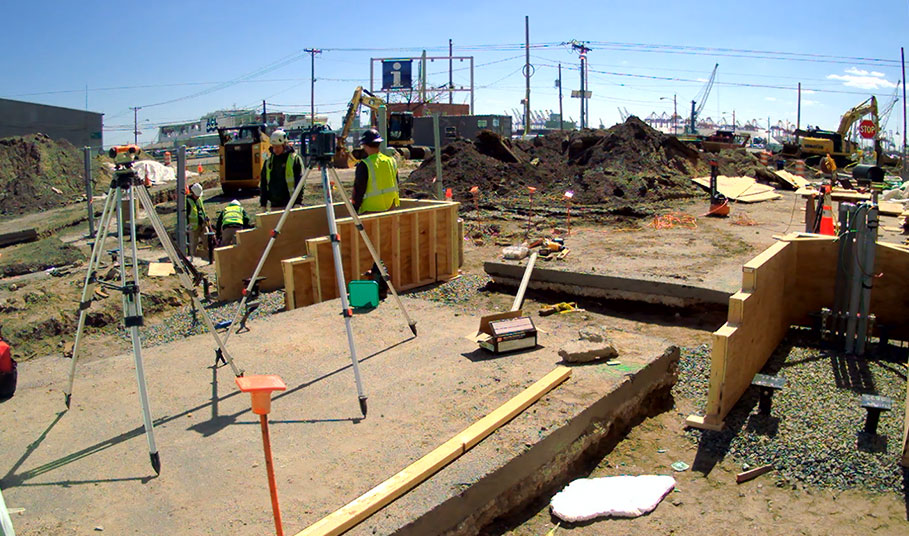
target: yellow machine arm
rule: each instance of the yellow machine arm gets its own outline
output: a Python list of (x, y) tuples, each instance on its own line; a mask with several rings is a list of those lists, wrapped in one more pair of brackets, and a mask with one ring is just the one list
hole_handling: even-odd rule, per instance
[(871, 96), (870, 98), (845, 113), (842, 117), (840, 125), (837, 131), (845, 140), (849, 130), (856, 121), (865, 115), (870, 113), (873, 117), (873, 121), (877, 124), (878, 116), (878, 110), (876, 96)]
[(355, 90), (352, 98), (349, 104), (345, 118), (343, 128), (339, 136), (340, 140), (345, 143), (346, 139), (349, 134), (355, 117), (361, 105), (366, 106), (375, 112), (381, 105), (385, 104), (383, 99), (374, 95), (367, 90), (365, 90), (362, 86), (358, 86)]

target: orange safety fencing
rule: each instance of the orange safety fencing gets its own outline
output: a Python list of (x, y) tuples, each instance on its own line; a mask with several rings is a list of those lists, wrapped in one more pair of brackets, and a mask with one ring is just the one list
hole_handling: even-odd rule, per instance
[(658, 230), (675, 228), (676, 227), (681, 227), (689, 229), (697, 229), (697, 221), (696, 217), (691, 215), (680, 212), (672, 212), (664, 215), (657, 215), (649, 225), (651, 227)]

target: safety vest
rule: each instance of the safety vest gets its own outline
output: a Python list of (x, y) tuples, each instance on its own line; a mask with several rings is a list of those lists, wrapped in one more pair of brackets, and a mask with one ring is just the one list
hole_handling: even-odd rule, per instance
[(187, 196), (186, 200), (189, 206), (188, 219), (188, 223), (191, 230), (197, 230), (200, 226), (200, 213), (203, 220), (206, 217), (203, 200), (201, 198), (193, 199)]
[[(295, 189), (294, 176), (294, 171), (295, 163), (299, 160), (301, 164), (301, 170), (303, 166), (302, 160), (298, 154), (295, 152), (288, 155), (288, 157), (285, 162), (285, 178), (289, 196), (292, 195)], [(274, 162), (275, 155), (271, 155), (265, 167), (265, 182), (266, 190), (269, 186), (271, 178), (271, 173)]]
[(226, 227), (229, 226), (243, 226), (243, 217), (244, 211), (241, 206), (233, 205), (229, 205), (223, 210), (222, 222), (222, 226)]
[(388, 210), (394, 206), (400, 206), (397, 182), (397, 168), (395, 159), (380, 153), (375, 153), (363, 160), (367, 167), (368, 173), (368, 182), (358, 213), (373, 212), (379, 212)]

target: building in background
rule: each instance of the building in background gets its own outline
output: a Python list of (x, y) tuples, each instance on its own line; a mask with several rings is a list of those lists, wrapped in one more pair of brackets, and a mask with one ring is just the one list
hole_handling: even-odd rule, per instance
[[(145, 147), (147, 149), (163, 149), (183, 145), (188, 147), (217, 146), (219, 142), (217, 128), (231, 128), (243, 125), (262, 124), (262, 112), (252, 109), (234, 109), (232, 110), (220, 110), (203, 115), (200, 119), (194, 121), (161, 125), (155, 142)], [(308, 129), (311, 124), (310, 114), (287, 114), (283, 112), (267, 112), (265, 118), (266, 130), (270, 132), (279, 127), (289, 131), (297, 131)], [(316, 115), (316, 124), (323, 124), (327, 122), (327, 117)]]
[(0, 138), (41, 133), (55, 140), (65, 139), (77, 147), (103, 147), (103, 114), (99, 113), (0, 98)]

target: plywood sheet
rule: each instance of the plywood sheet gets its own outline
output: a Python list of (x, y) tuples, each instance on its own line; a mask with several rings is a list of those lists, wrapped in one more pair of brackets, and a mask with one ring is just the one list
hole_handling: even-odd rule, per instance
[(793, 189), (798, 189), (808, 185), (809, 181), (805, 178), (785, 170), (777, 170), (772, 172), (786, 183), (790, 185)]
[[(774, 193), (774, 189), (767, 185), (761, 184), (751, 177), (731, 177), (720, 175), (717, 179), (717, 188), (719, 192), (728, 198), (736, 201), (750, 203), (778, 199), (782, 197), (781, 195)], [(710, 185), (710, 177), (700, 177), (692, 179), (696, 184), (709, 189)]]

